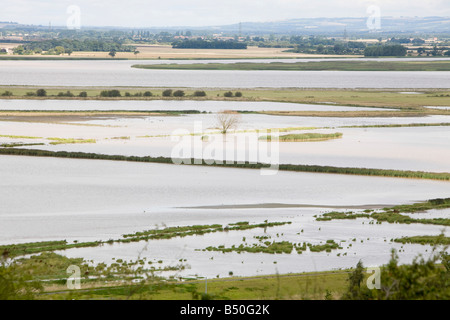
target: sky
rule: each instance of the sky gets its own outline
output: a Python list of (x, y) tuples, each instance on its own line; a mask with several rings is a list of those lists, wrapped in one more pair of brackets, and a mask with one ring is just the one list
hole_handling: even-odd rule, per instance
[(323, 17), (368, 17), (367, 9), (374, 5), (379, 7), (382, 16), (392, 16), (396, 17), (405, 16), (450, 16), (450, 0), (218, 0), (85, 0), (0, 0), (0, 21), (12, 21), (25, 24), (63, 26), (68, 24), (86, 26), (111, 26), (140, 28), (147, 27), (180, 26), (208, 26), (234, 24), (241, 22), (256, 22), (277, 21), (291, 19)]

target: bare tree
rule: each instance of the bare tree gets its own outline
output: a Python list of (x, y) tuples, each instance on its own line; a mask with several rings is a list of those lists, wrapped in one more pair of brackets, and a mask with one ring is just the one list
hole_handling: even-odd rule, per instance
[(222, 134), (226, 134), (229, 130), (234, 129), (235, 129), (240, 122), (241, 121), (241, 117), (239, 113), (234, 111), (226, 110), (227, 111), (222, 111), (217, 114), (217, 124), (220, 129)]

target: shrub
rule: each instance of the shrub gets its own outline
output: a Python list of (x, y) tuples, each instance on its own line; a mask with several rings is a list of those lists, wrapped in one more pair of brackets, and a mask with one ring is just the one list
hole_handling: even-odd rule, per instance
[(153, 96), (152, 92), (148, 91), (145, 91), (143, 95), (143, 96), (148, 97), (149, 97)]
[(101, 91), (100, 96), (103, 97), (121, 97), (121, 94), (119, 90), (104, 90), (106, 91)]
[(36, 93), (34, 92), (28, 92), (27, 91), (26, 96), (36, 96)]
[(242, 97), (243, 96), (242, 92), (239, 91), (235, 93), (235, 97)]
[(47, 96), (47, 93), (45, 89), (39, 89), (36, 91), (36, 95), (41, 97), (46, 96)]
[[(43, 289), (42, 284), (32, 279), (31, 274), (22, 274), (18, 269), (18, 262), (13, 262), (10, 266), (0, 260), (0, 300), (31, 300), (35, 298), (37, 293), (41, 292)], [(4, 257), (0, 257), (1, 260)]]
[(194, 96), (198, 97), (202, 97), (206, 96), (206, 92), (204, 91), (195, 91), (194, 94)]
[(6, 91), (0, 95), (4, 96), (13, 96), (13, 93), (10, 91)]
[(170, 89), (166, 89), (168, 90), (165, 90), (162, 92), (162, 96), (167, 97), (168, 97), (172, 96), (172, 92), (174, 92)]
[(125, 97), (131, 97), (131, 94), (129, 92), (125, 92)]
[(181, 90), (178, 90), (176, 91), (172, 94), (176, 97), (183, 97), (185, 94), (185, 92)]
[(230, 91), (224, 93), (224, 97), (233, 97), (233, 93)]
[(87, 97), (87, 92), (83, 91), (79, 93), (79, 97)]
[(74, 94), (69, 91), (65, 92), (66, 93), (62, 92), (59, 92), (57, 96), (60, 97), (74, 97)]
[[(450, 296), (449, 286), (450, 282), (448, 265), (450, 256), (445, 253), (446, 249), (440, 253), (436, 252), (427, 260), (420, 256), (416, 257), (412, 263), (408, 265), (399, 265), (398, 260), (398, 256), (393, 250), (390, 262), (381, 269), (381, 288), (378, 290), (369, 290), (363, 282), (364, 277), (363, 275), (364, 269), (360, 261), (353, 273), (349, 277), (349, 285), (348, 290), (342, 298), (350, 300), (448, 300)], [(441, 268), (437, 263), (440, 259), (445, 268)]]

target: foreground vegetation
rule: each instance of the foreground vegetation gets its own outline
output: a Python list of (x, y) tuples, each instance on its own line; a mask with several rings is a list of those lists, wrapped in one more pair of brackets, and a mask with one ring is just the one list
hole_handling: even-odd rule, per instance
[[(0, 300), (35, 299), (47, 300), (78, 299), (101, 300), (106, 299), (197, 300), (229, 300), (252, 300), (256, 299), (275, 300), (285, 299), (348, 300), (448, 300), (450, 296), (448, 288), (450, 284), (450, 256), (444, 251), (434, 253), (428, 260), (418, 256), (411, 264), (399, 265), (397, 255), (393, 251), (391, 261), (381, 268), (380, 289), (369, 289), (366, 284), (368, 276), (362, 263), (358, 262), (355, 269), (330, 272), (323, 272), (242, 278), (210, 279), (207, 284), (208, 293), (204, 292), (205, 282), (200, 280), (192, 280), (182, 281), (174, 279), (164, 280), (155, 275), (153, 271), (143, 267), (146, 261), (130, 263), (118, 262), (110, 266), (103, 264), (93, 266), (80, 258), (69, 258), (52, 253), (45, 253), (25, 259), (18, 260), (12, 264), (0, 264)], [(66, 284), (68, 275), (65, 270), (72, 265), (78, 265), (82, 272), (82, 290), (68, 290)]]
[[(176, 237), (196, 236), (214, 232), (245, 231), (250, 229), (275, 227), (290, 224), (290, 222), (268, 222), (254, 224), (244, 221), (223, 225), (201, 225), (148, 230), (125, 235), (120, 239), (102, 242), (82, 243), (75, 242), (69, 245), (66, 241), (51, 241), (0, 246), (0, 300), (17, 299), (139, 299), (165, 300), (232, 299), (238, 300), (251, 299), (267, 299), (374, 300), (413, 300), (418, 299), (445, 300), (450, 298), (450, 256), (447, 252), (447, 247), (439, 247), (450, 244), (449, 239), (443, 235), (431, 236), (407, 237), (393, 240), (399, 243), (416, 243), (433, 245), (432, 255), (427, 260), (418, 255), (411, 264), (399, 265), (397, 254), (393, 250), (390, 262), (381, 268), (380, 289), (369, 289), (366, 284), (369, 276), (360, 260), (354, 269), (329, 272), (322, 272), (265, 276), (242, 278), (208, 279), (208, 293), (204, 292), (205, 282), (200, 279), (187, 279), (175, 275), (168, 278), (162, 278), (158, 275), (160, 271), (182, 271), (185, 267), (186, 259), (180, 259), (178, 263), (163, 267), (156, 256), (151, 259), (138, 257), (135, 261), (127, 261), (117, 258), (109, 265), (102, 263), (94, 265), (81, 258), (68, 258), (54, 252), (71, 248), (104, 245), (124, 242), (169, 239)], [(330, 252), (336, 249), (343, 249), (333, 239), (319, 244), (302, 243), (298, 244), (287, 241), (271, 241), (269, 235), (254, 236), (258, 243), (252, 245), (207, 247), (205, 251), (238, 252), (280, 254), (289, 254), (296, 251), (299, 255), (308, 249), (312, 252)], [(385, 208), (386, 212), (415, 211), (450, 207), (450, 199), (436, 199), (421, 203)], [(82, 286), (80, 290), (68, 290), (68, 267), (74, 265), (80, 268)], [(234, 274), (230, 270), (229, 277)]]

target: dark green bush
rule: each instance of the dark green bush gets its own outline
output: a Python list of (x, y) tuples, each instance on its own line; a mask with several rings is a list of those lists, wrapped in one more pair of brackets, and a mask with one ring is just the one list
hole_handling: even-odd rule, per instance
[(36, 92), (36, 96), (38, 96), (42, 97), (47, 96), (47, 93), (45, 89), (38, 89)]
[(121, 97), (121, 94), (119, 90), (115, 90), (115, 89), (113, 90), (107, 90), (101, 91), (100, 96), (103, 97)]
[(13, 96), (13, 93), (10, 91), (5, 91), (5, 92), (0, 95), (2, 96)]
[[(450, 256), (444, 251), (438, 254), (437, 253), (427, 260), (419, 256), (409, 265), (399, 265), (398, 260), (398, 256), (393, 249), (390, 262), (385, 266), (381, 268), (381, 288), (370, 290), (363, 281), (365, 271), (361, 262), (359, 262), (356, 268), (350, 275), (348, 281), (349, 285), (347, 293), (342, 298), (349, 300), (446, 300), (450, 299), (450, 271), (448, 267)], [(438, 265), (438, 260), (441, 260), (444, 268)]]
[(57, 96), (60, 97), (74, 97), (74, 94), (69, 91), (65, 92), (59, 92)]
[(206, 96), (206, 92), (204, 91), (195, 91), (194, 94), (195, 97), (202, 97)]
[(173, 95), (173, 96), (178, 97), (183, 97), (185, 94), (185, 92), (181, 90), (178, 90), (174, 92)]

